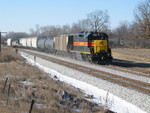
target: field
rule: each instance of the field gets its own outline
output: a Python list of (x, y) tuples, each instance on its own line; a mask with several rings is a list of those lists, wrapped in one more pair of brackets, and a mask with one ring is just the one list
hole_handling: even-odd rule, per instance
[[(150, 73), (150, 49), (136, 49), (120, 48), (115, 48), (117, 49), (112, 49), (112, 54), (115, 59), (119, 59), (127, 61), (130, 61), (125, 64), (127, 65), (123, 65), (123, 64), (119, 66), (126, 67), (132, 69), (133, 69), (144, 72), (145, 73)], [(131, 64), (133, 66), (128, 66)]]
[[(68, 113), (72, 112), (73, 113), (78, 111), (76, 110), (80, 110), (80, 113), (105, 113), (109, 110), (108, 109), (101, 106), (97, 106), (97, 104), (88, 101), (84, 98), (88, 98), (92, 97), (90, 95), (86, 95), (78, 89), (76, 89), (71, 86), (61, 82), (56, 79), (58, 78), (51, 78), (45, 73), (41, 71), (35, 67), (28, 64), (26, 62), (22, 57), (15, 52), (15, 50), (9, 48), (3, 47), (2, 49), (2, 53), (0, 59), (0, 90), (1, 88), (0, 95), (0, 107), (1, 113), (20, 113), (29, 112), (31, 104), (32, 101), (34, 105), (32, 109), (32, 113)], [(64, 97), (66, 93), (70, 97), (66, 99), (62, 97)]]
[[(71, 86), (61, 82), (56, 79), (58, 78), (51, 78), (45, 73), (41, 71), (35, 67), (28, 64), (26, 62), (20, 55), (15, 52), (15, 49), (8, 48), (3, 46), (2, 51), (2, 52), (0, 56), (0, 90), (1, 88), (0, 95), (0, 108), (2, 113), (14, 113), (29, 112), (31, 104), (32, 103), (34, 99), (34, 105), (32, 111), (32, 113), (63, 113), (78, 112), (75, 110), (82, 110), (79, 112), (84, 113), (107, 113), (108, 109), (101, 106), (97, 106), (97, 104), (88, 101), (84, 98), (88, 98), (92, 97), (90, 95), (86, 95), (78, 89), (75, 89)], [(114, 58), (113, 65), (119, 65), (120, 67), (124, 67), (130, 69), (141, 71), (146, 73), (150, 73), (150, 50), (146, 49), (124, 49), (120, 48), (122, 49), (112, 49), (112, 54)], [(63, 97), (65, 92), (69, 93), (67, 94), (72, 97), (72, 100), (65, 100), (61, 97)], [(5, 87), (5, 84), (7, 77), (8, 79)], [(118, 58), (121, 63), (118, 63)], [(132, 66), (129, 66), (131, 62)]]

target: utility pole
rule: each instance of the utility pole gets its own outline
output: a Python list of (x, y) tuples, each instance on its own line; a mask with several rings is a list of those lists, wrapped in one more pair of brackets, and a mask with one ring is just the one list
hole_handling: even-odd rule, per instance
[(0, 32), (0, 55), (1, 53), (1, 34), (4, 33), (8, 33), (6, 32)]

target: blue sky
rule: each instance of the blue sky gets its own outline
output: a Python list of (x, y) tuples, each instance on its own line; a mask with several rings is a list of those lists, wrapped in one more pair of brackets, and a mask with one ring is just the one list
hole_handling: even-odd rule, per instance
[(116, 27), (123, 21), (127, 21), (132, 22), (134, 18), (134, 14), (133, 13), (135, 9), (138, 4), (146, 0), (0, 0), (0, 31), (4, 31), (8, 32), (12, 31), (19, 32), (28, 32), (30, 28), (35, 28), (36, 23), (40, 25), (38, 26), (57, 25), (63, 25), (67, 24), (71, 25), (73, 23), (78, 22), (78, 20), (81, 20), (88, 17), (86, 15), (96, 10), (107, 10), (110, 17), (110, 24), (111, 28), (115, 28)]

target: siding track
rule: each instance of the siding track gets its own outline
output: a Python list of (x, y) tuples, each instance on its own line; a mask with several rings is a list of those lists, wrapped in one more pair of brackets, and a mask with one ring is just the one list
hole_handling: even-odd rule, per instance
[(102, 71), (88, 67), (81, 65), (70, 62), (69, 62), (62, 60), (54, 58), (48, 56), (33, 52), (24, 50), (20, 50), (25, 52), (27, 53), (38, 57), (52, 62), (68, 67), (79, 71), (84, 73), (89, 74), (93, 76), (99, 77), (99, 78), (107, 80), (117, 84), (119, 84), (126, 87), (131, 88), (136, 90), (147, 94), (150, 95), (150, 83), (140, 81), (125, 77), (110, 73), (103, 71)]

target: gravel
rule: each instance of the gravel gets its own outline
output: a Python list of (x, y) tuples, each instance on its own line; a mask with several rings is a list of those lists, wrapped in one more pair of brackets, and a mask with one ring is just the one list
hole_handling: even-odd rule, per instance
[[(104, 90), (117, 96), (133, 104), (141, 109), (150, 113), (150, 95), (130, 89), (120, 85), (110, 82), (106, 80), (104, 80), (100, 78), (94, 77), (90, 75), (84, 74), (86, 73), (79, 72), (75, 70), (65, 67), (61, 65), (50, 62), (47, 61), (40, 58), (36, 58), (36, 62), (40, 63), (40, 64), (45, 66), (46, 67), (50, 68), (62, 74), (76, 79), (90, 84)], [(88, 62), (78, 61), (68, 58), (64, 58), (56, 56), (51, 55), (47, 55), (53, 57), (73, 62), (82, 65), (105, 71), (119, 75), (132, 78), (132, 79), (141, 80), (144, 82), (146, 82), (150, 83), (150, 78), (137, 76), (134, 74), (132, 74), (125, 72), (118, 71), (114, 69), (108, 69), (108, 67), (95, 65)], [(34, 56), (33, 56), (23, 53), (24, 54), (28, 56), (29, 58), (34, 59)], [(41, 53), (44, 54), (46, 53)]]

